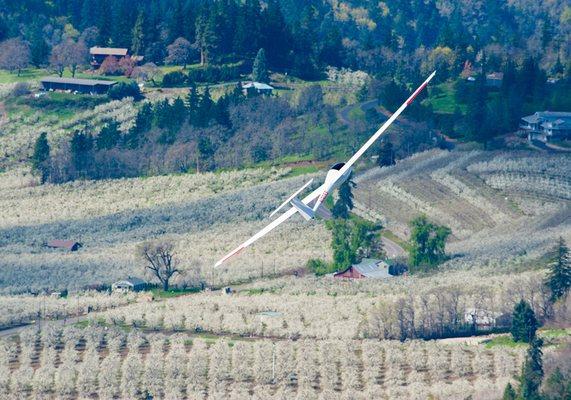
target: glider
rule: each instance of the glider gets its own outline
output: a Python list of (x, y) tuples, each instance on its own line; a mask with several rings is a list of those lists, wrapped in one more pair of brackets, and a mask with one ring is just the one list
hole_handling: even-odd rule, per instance
[(323, 204), (328, 195), (332, 192), (348, 179), (352, 171), (352, 167), (355, 163), (387, 129), (414, 100), (418, 95), (428, 84), (435, 75), (436, 70), (422, 83), (400, 107), (354, 155), (345, 163), (338, 163), (332, 166), (327, 173), (324, 183), (304, 198), (300, 200), (297, 196), (303, 191), (312, 183), (313, 179), (308, 182), (299, 189), (270, 214), (270, 218), (283, 208), (289, 204), (291, 207), (284, 213), (238, 247), (218, 261), (215, 265), (217, 267), (233, 256), (238, 254), (244, 249), (268, 233), (295, 214), (298, 213), (306, 220), (314, 219), (317, 216), (324, 218), (329, 218), (330, 214)]

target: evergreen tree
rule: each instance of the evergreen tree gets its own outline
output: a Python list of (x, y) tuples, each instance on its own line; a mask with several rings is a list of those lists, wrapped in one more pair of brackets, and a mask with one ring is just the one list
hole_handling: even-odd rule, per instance
[(514, 341), (530, 343), (535, 337), (538, 324), (533, 310), (527, 302), (522, 299), (515, 307), (512, 316), (512, 320), (511, 333)]
[(387, 141), (383, 141), (379, 147), (378, 153), (377, 164), (379, 167), (390, 166), (395, 164), (395, 156), (393, 146), (391, 142)]
[(200, 50), (200, 65), (207, 65), (213, 57), (216, 50), (217, 38), (213, 19), (209, 13), (209, 9), (205, 7), (202, 12), (196, 20), (195, 39), (195, 46)]
[(541, 398), (539, 390), (544, 374), (542, 360), (542, 349), (543, 342), (541, 338), (534, 338), (532, 341), (527, 353), (520, 379), (520, 398), (523, 400), (540, 400)]
[(189, 124), (196, 125), (200, 102), (201, 101), (196, 84), (196, 83), (192, 82), (190, 86), (189, 92), (187, 96), (188, 116)]
[(477, 76), (470, 94), (466, 112), (467, 128), (468, 135), (471, 140), (482, 143), (486, 143), (489, 138), (484, 122), (487, 118), (486, 111), (487, 90), (485, 84), (486, 76), (482, 73)]
[(267, 61), (265, 56), (265, 52), (262, 47), (258, 52), (254, 61), (252, 73), (252, 79), (256, 82), (269, 83), (270, 81), (269, 75), (267, 67)]
[(558, 299), (566, 296), (571, 286), (571, 267), (569, 257), (569, 250), (562, 236), (560, 237), (556, 246), (552, 253), (548, 266), (549, 268), (549, 272), (546, 280), (546, 284), (550, 289), (552, 294), (551, 298), (553, 302), (557, 301)]
[(173, 103), (171, 107), (171, 120), (168, 127), (172, 130), (178, 130), (187, 118), (187, 114), (185, 105), (183, 100), (178, 96)]
[(73, 135), (70, 142), (71, 159), (72, 165), (78, 177), (85, 176), (92, 164), (93, 137), (88, 134), (83, 134), (76, 131)]
[(48, 60), (50, 53), (50, 48), (43, 36), (43, 33), (40, 24), (33, 24), (30, 44), (31, 62), (34, 66), (39, 67), (46, 64)]
[(332, 213), (335, 218), (347, 219), (349, 216), (349, 212), (354, 208), (353, 199), (352, 188), (357, 185), (352, 181), (350, 176), (346, 181), (341, 184), (338, 191), (338, 198), (332, 210)]
[(263, 17), (262, 28), (263, 46), (267, 52), (267, 57), (271, 66), (282, 68), (287, 67), (288, 58), (291, 48), (291, 41), (288, 28), (278, 0), (270, 0), (267, 7), (264, 12)]
[(196, 124), (199, 126), (206, 126), (210, 120), (212, 116), (212, 114), (214, 103), (211, 98), (210, 93), (209, 87), (207, 85), (201, 97), (196, 118)]
[(556, 367), (554, 371), (549, 376), (546, 380), (544, 384), (544, 392), (546, 399), (555, 400), (563, 399), (567, 400), (571, 399), (571, 379), (567, 376), (564, 375), (559, 367)]
[(96, 139), (97, 149), (100, 150), (111, 149), (118, 145), (121, 139), (121, 134), (118, 128), (119, 126), (116, 121), (111, 121), (106, 125), (102, 128), (99, 134)]
[(504, 391), (503, 395), (502, 400), (516, 400), (517, 396), (517, 394), (511, 384), (512, 383), (508, 383)]
[(47, 134), (44, 132), (42, 132), (35, 142), (34, 151), (32, 157), (32, 168), (40, 173), (41, 179), (41, 183), (45, 183), (48, 177), (49, 173), (49, 167), (48, 163), (50, 155), (50, 147), (47, 140)]
[(141, 10), (138, 15), (134, 26), (132, 32), (131, 50), (133, 55), (141, 55), (145, 54), (146, 45), (145, 34), (145, 15), (143, 10)]
[(143, 135), (150, 130), (152, 126), (153, 114), (152, 108), (151, 104), (147, 102), (143, 104), (143, 106), (139, 110), (136, 116), (134, 125), (129, 131), (125, 137), (125, 144), (128, 148), (133, 149), (137, 148), (141, 143)]

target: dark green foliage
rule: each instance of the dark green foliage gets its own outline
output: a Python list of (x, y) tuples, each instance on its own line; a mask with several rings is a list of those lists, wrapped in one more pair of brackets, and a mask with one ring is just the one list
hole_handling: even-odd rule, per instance
[(121, 139), (121, 135), (117, 121), (111, 121), (106, 125), (102, 128), (99, 134), (96, 139), (97, 148), (98, 150), (111, 149), (117, 146)]
[(378, 152), (377, 164), (379, 167), (390, 166), (395, 164), (395, 154), (393, 146), (391, 142), (385, 140), (380, 144)]
[(544, 375), (542, 357), (543, 353), (542, 352), (543, 341), (539, 338), (535, 338), (531, 343), (527, 353), (520, 379), (519, 397), (523, 400), (541, 400), (541, 397), (539, 393), (539, 388)]
[(252, 76), (252, 80), (256, 82), (269, 83), (270, 81), (267, 65), (267, 62), (264, 49), (259, 49), (253, 64)]
[(126, 136), (125, 139), (126, 146), (131, 149), (134, 149), (138, 147), (145, 133), (151, 129), (153, 121), (153, 112), (151, 104), (147, 102), (141, 108), (138, 112), (135, 120), (135, 124), (130, 130)]
[(352, 264), (360, 261), (364, 258), (382, 257), (384, 255), (379, 233), (382, 227), (378, 224), (363, 220), (350, 220), (336, 219), (328, 222), (327, 226), (332, 232), (333, 269), (338, 271), (346, 269)]
[(533, 310), (529, 304), (526, 301), (522, 300), (515, 306), (512, 316), (512, 322), (511, 333), (514, 341), (530, 343), (535, 337), (538, 324)]
[(128, 97), (132, 97), (135, 101), (142, 100), (143, 96), (138, 85), (135, 81), (130, 81), (128, 82), (120, 82), (116, 84), (109, 90), (108, 94), (109, 98), (115, 100), (119, 100)]
[(562, 236), (560, 237), (556, 246), (552, 253), (552, 255), (548, 265), (549, 271), (546, 282), (546, 284), (549, 288), (552, 294), (551, 301), (556, 301), (561, 298), (565, 297), (568, 293), (571, 286), (571, 267), (569, 257), (569, 250)]
[(517, 396), (516, 392), (510, 383), (508, 383), (504, 391), (503, 395), (502, 400), (516, 400)]
[(318, 276), (320, 276), (335, 272), (336, 270), (333, 263), (327, 263), (326, 261), (319, 259), (309, 259), (306, 264), (307, 269), (311, 272)]
[(391, 78), (382, 81), (379, 88), (380, 93), (379, 96), (379, 101), (383, 107), (384, 107), (388, 110), (393, 111), (397, 109), (404, 101), (407, 97), (408, 92), (405, 87), (401, 85), (396, 82)]
[(167, 73), (163, 76), (162, 85), (164, 87), (180, 87), (185, 85), (187, 81), (187, 75), (186, 75), (181, 71), (172, 71)]
[(339, 218), (346, 219), (349, 217), (349, 212), (354, 208), (353, 199), (352, 188), (357, 185), (351, 180), (351, 176), (338, 188), (338, 198), (333, 208), (332, 209), (332, 213), (335, 218)]
[(420, 271), (426, 271), (436, 266), (446, 259), (445, 250), (446, 241), (452, 231), (447, 227), (435, 224), (429, 221), (425, 215), (421, 215), (410, 222), (411, 234), (411, 247), (409, 251), (409, 260), (411, 267), (411, 272)]
[(544, 383), (544, 392), (546, 400), (566, 400), (571, 399), (571, 378), (568, 371), (567, 376), (563, 373), (558, 366), (547, 378)]
[(196, 116), (195, 123), (198, 126), (206, 126), (212, 117), (213, 115), (213, 111), (214, 103), (211, 98), (210, 93), (209, 87), (207, 86), (204, 91), (200, 99)]
[(268, 152), (266, 148), (264, 146), (260, 145), (256, 145), (252, 147), (251, 154), (252, 160), (254, 163), (258, 163), (264, 161), (268, 159)]
[(93, 153), (92, 154), (93, 146), (93, 140), (92, 135), (75, 132), (72, 137), (70, 143), (70, 148), (72, 165), (79, 177), (85, 176), (92, 163)]
[(32, 157), (32, 168), (36, 171), (40, 173), (41, 179), (42, 184), (47, 180), (49, 173), (49, 169), (50, 147), (47, 140), (47, 134), (43, 131), (38, 138), (35, 143), (34, 150)]

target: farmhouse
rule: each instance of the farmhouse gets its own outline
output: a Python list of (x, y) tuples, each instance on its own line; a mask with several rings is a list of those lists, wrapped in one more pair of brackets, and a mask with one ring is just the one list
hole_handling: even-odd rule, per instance
[(52, 240), (47, 242), (47, 247), (52, 248), (56, 248), (65, 249), (69, 251), (76, 251), (83, 246), (82, 245), (82, 244), (78, 242), (71, 240)]
[(66, 91), (89, 94), (106, 94), (111, 87), (117, 83), (114, 81), (85, 79), (51, 77), (41, 78), (42, 88), (47, 91)]
[(546, 142), (553, 139), (571, 139), (571, 112), (558, 112), (545, 111), (541, 112), (537, 112), (531, 115), (523, 117), (520, 122), (520, 131), (527, 135), (528, 140), (538, 140)]
[(498, 88), (502, 86), (503, 76), (503, 72), (493, 72), (486, 75), (486, 86), (496, 88)]
[(267, 95), (271, 95), (274, 89), (273, 87), (267, 84), (258, 82), (247, 82), (242, 84), (243, 93), (247, 96), (252, 94)]
[(124, 293), (133, 291), (138, 292), (146, 289), (147, 283), (143, 280), (139, 278), (130, 276), (126, 279), (122, 280), (116, 282), (112, 284), (112, 292)]
[(377, 279), (389, 278), (392, 276), (389, 272), (389, 268), (392, 263), (390, 260), (369, 259), (365, 258), (360, 263), (352, 265), (348, 268), (333, 275), (334, 278), (343, 279), (364, 279), (362, 278)]
[(127, 56), (128, 52), (128, 48), (119, 48), (97, 47), (90, 48), (91, 62), (92, 67), (95, 69), (99, 68), (99, 67), (108, 56), (112, 56), (117, 58), (119, 60), (122, 58)]

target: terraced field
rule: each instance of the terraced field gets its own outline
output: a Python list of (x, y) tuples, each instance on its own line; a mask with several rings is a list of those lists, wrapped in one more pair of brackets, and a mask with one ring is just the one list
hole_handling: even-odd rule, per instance
[(433, 150), (402, 161), (394, 167), (371, 170), (357, 177), (356, 205), (359, 213), (383, 221), (388, 228), (405, 239), (408, 235), (408, 222), (416, 215), (424, 213), (435, 220), (451, 227), (454, 238), (448, 249), (465, 255), (476, 254), (490, 258), (515, 256), (523, 249), (528, 252), (539, 252), (558, 235), (571, 238), (571, 182), (567, 174), (571, 169), (571, 158), (565, 155), (552, 155), (522, 152), (452, 152)]

